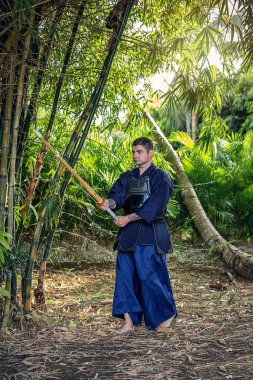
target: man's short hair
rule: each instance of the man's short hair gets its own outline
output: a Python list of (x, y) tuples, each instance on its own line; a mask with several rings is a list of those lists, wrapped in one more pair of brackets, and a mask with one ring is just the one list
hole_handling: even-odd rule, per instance
[(152, 140), (146, 137), (140, 137), (134, 140), (132, 145), (135, 146), (140, 145), (144, 146), (147, 151), (152, 150), (153, 150), (153, 144)]

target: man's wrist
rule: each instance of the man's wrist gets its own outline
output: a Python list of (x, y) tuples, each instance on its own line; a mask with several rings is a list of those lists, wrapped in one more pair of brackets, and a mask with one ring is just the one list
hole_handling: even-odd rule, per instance
[(128, 215), (127, 216), (127, 217), (130, 222), (139, 220), (142, 218), (135, 213), (133, 213)]

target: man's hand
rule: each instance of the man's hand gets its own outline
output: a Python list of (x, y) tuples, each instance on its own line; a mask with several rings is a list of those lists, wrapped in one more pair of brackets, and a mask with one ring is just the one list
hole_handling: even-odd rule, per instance
[(133, 213), (125, 216), (119, 216), (117, 220), (115, 222), (116, 225), (121, 228), (125, 227), (129, 222), (133, 222), (134, 221), (142, 219), (137, 214)]
[(104, 202), (103, 206), (101, 206), (97, 205), (104, 211), (108, 211), (106, 210), (109, 208), (113, 209), (116, 208), (116, 204), (114, 200), (112, 199), (105, 199)]
[(101, 210), (106, 211), (109, 207), (109, 200), (107, 199), (106, 198), (102, 206), (98, 205), (98, 208), (99, 206)]
[(129, 216), (119, 216), (117, 220), (115, 222), (116, 225), (121, 228), (125, 227), (130, 221), (128, 217)]

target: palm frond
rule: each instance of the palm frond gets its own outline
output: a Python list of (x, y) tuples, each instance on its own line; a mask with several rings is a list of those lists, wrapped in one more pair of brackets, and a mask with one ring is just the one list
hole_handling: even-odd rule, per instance
[(181, 131), (177, 131), (172, 133), (169, 138), (169, 141), (173, 142), (178, 142), (182, 144), (187, 148), (190, 150), (192, 150), (194, 147), (194, 143), (190, 136), (185, 132)]

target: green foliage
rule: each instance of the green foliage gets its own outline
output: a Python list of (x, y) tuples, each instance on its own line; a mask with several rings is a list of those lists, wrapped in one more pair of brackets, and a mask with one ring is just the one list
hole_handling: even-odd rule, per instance
[(11, 237), (11, 235), (1, 230), (0, 231), (0, 268), (4, 266), (5, 262), (5, 256), (7, 252), (11, 249), (7, 241), (7, 239)]
[(32, 1), (30, 0), (14, 0), (13, 5), (13, 10), (12, 10), (14, 19), (15, 18), (18, 19), (19, 24), (21, 25), (23, 20), (27, 20), (31, 12), (32, 8)]
[(224, 98), (220, 113), (220, 115), (225, 121), (231, 131), (238, 132), (243, 128), (244, 131), (249, 131), (247, 130), (253, 129), (253, 89), (252, 91), (253, 83), (253, 75), (251, 70), (246, 74), (240, 74), (235, 77), (233, 81), (233, 88), (228, 92)]
[(203, 128), (200, 136), (196, 144), (189, 149), (189, 139), (185, 133), (174, 133), (171, 140), (179, 142), (187, 149), (183, 150), (178, 149), (181, 157), (184, 168), (191, 180), (194, 186), (202, 205), (213, 223), (225, 236), (249, 237), (252, 236), (253, 216), (253, 149), (253, 134), (251, 130), (244, 135), (230, 134), (219, 128), (215, 134), (216, 129)]

